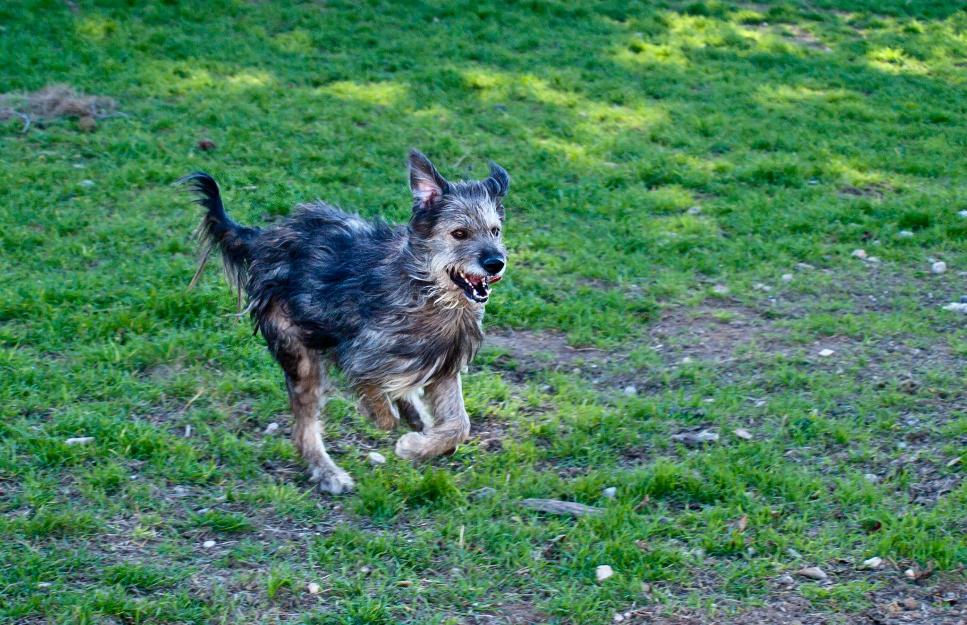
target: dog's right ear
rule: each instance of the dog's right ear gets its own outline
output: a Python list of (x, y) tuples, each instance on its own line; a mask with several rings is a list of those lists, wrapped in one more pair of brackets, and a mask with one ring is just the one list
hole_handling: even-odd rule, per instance
[(414, 199), (414, 208), (425, 208), (429, 206), (437, 199), (449, 191), (449, 184), (439, 173), (427, 157), (416, 149), (412, 149), (409, 154), (409, 168), (410, 184)]

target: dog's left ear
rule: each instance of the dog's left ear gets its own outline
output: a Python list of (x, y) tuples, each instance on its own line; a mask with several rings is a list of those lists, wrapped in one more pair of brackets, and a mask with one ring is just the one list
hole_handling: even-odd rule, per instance
[(510, 179), (508, 174), (504, 168), (492, 161), (490, 163), (490, 177), (485, 180), (484, 184), (491, 196), (495, 198), (501, 198), (505, 195), (509, 187)]
[(410, 184), (416, 207), (425, 208), (429, 206), (437, 199), (449, 191), (449, 184), (440, 174), (428, 158), (416, 149), (412, 149), (409, 154), (409, 168)]

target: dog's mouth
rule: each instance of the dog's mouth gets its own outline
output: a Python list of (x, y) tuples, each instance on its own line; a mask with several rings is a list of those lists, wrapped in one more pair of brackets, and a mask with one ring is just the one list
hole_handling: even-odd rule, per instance
[(498, 282), (503, 277), (499, 275), (489, 277), (461, 271), (451, 268), (450, 273), (451, 280), (461, 288), (467, 298), (471, 301), (477, 303), (486, 303), (489, 297), (491, 284)]

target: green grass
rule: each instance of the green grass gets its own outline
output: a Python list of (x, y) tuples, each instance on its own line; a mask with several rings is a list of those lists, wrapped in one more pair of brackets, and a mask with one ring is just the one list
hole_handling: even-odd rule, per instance
[[(696, 606), (726, 614), (775, 600), (774, 579), (805, 566), (822, 566), (831, 580), (795, 588), (817, 610), (845, 614), (870, 607), (875, 592), (905, 591), (904, 568), (938, 568), (928, 585), (967, 565), (967, 406), (964, 402), (965, 318), (940, 309), (963, 294), (967, 197), (967, 13), (950, 2), (831, 0), (748, 5), (730, 2), (282, 3), (237, 1), (196, 3), (25, 2), (0, 6), (0, 91), (29, 92), (57, 82), (117, 100), (120, 112), (87, 133), (76, 119), (0, 122), (0, 496), (0, 621), (59, 623), (468, 623), (485, 614), (562, 624), (611, 622), (613, 613), (658, 603), (673, 612)], [(285, 436), (262, 434), (268, 422), (288, 423), (282, 377), (211, 267), (194, 291), (185, 290), (196, 262), (191, 235), (199, 213), (170, 183), (191, 170), (206, 169), (222, 182), (230, 212), (243, 223), (262, 224), (317, 196), (368, 216), (407, 219), (404, 155), (411, 145), (424, 150), (448, 176), (480, 176), (493, 158), (513, 175), (506, 228), (511, 267), (488, 307), (488, 332), (520, 331), (544, 349), (494, 348), (481, 355), (464, 381), (476, 437), (451, 457), (417, 469), (391, 456), (392, 437), (366, 424), (345, 392), (327, 405), (328, 436), (335, 456), (358, 480), (358, 493), (336, 500), (313, 493)], [(599, 517), (547, 517), (517, 505), (525, 497), (570, 499), (605, 509)], [(720, 441), (695, 449), (669, 438), (692, 427), (715, 430)], [(882, 572), (859, 571), (855, 564), (875, 555), (892, 563)], [(388, 464), (372, 469), (359, 446), (387, 454)], [(880, 259), (875, 265), (850, 257), (857, 247)], [(615, 577), (596, 583), (599, 564), (612, 565)], [(930, 258), (947, 262), (947, 274), (930, 274)], [(95, 437), (88, 446), (63, 443), (78, 435)]]

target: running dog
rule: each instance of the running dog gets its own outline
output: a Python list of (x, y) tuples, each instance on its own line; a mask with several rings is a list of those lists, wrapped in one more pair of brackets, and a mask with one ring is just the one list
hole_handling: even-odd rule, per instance
[(308, 466), (309, 479), (322, 491), (337, 494), (353, 490), (353, 479), (330, 458), (324, 446), (319, 412), (332, 388), (326, 374), (329, 363), (341, 369), (360, 398), (360, 409), (381, 428), (391, 431), (402, 418), (415, 429), (397, 440), (394, 451), (402, 457), (418, 462), (450, 452), (469, 437), (470, 425), (462, 395), (460, 374), (475, 355), (483, 339), (482, 320), (492, 285), (504, 277), (507, 254), (502, 240), (503, 204), (510, 178), (503, 168), (491, 162), (489, 178), (479, 181), (447, 182), (424, 154), (414, 150), (409, 153), (409, 178), (413, 198), (412, 215), (407, 225), (391, 225), (381, 220), (368, 221), (320, 201), (299, 205), (288, 218), (266, 229), (241, 226), (227, 216), (216, 181), (201, 171), (183, 178), (206, 211), (199, 229), (202, 251), (193, 286), (212, 251), (220, 251), (227, 278), (284, 373), (293, 417), (292, 442)]

